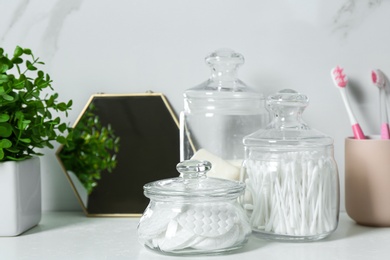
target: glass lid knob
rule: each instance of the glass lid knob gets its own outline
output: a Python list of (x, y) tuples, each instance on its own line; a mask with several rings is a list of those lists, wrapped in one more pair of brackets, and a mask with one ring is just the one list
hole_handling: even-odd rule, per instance
[(243, 55), (234, 51), (235, 50), (227, 49), (218, 49), (205, 58), (206, 62), (206, 63), (213, 67), (214, 66), (220, 64), (229, 65), (240, 65), (244, 63), (245, 61)]
[(297, 92), (297, 91), (290, 89), (284, 89), (273, 95), (269, 96), (267, 101), (268, 105), (275, 106), (279, 105), (286, 106), (307, 106), (309, 102), (309, 100), (307, 96)]
[(186, 179), (204, 178), (206, 177), (206, 173), (211, 169), (212, 165), (211, 163), (207, 161), (189, 160), (185, 160), (176, 165), (176, 169), (180, 172), (180, 176)]

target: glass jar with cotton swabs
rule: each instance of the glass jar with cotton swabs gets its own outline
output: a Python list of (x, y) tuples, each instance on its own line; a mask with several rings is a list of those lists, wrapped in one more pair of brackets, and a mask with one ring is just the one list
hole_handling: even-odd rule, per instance
[(308, 104), (308, 97), (293, 90), (286, 89), (268, 97), (267, 102), (268, 108), (273, 115), (273, 120), (267, 127), (245, 137), (244, 144), (246, 153), (240, 178), (246, 183), (246, 190), (240, 201), (247, 213), (254, 234), (258, 236), (271, 239), (305, 241), (319, 240), (329, 235), (337, 228), (339, 213), (339, 180), (337, 166), (334, 158), (333, 139), (310, 127), (302, 121), (302, 112)]

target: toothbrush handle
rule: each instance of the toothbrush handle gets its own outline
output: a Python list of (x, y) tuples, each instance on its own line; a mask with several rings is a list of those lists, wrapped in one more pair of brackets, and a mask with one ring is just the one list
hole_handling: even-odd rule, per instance
[(387, 123), (382, 123), (381, 128), (381, 139), (390, 139), (389, 126)]
[(381, 139), (389, 139), (389, 128), (387, 111), (386, 104), (386, 95), (385, 90), (386, 89), (382, 88), (380, 90), (380, 109), (381, 127)]
[(352, 125), (352, 129), (355, 139), (366, 139), (365, 135), (364, 135), (362, 130), (359, 124), (357, 123)]

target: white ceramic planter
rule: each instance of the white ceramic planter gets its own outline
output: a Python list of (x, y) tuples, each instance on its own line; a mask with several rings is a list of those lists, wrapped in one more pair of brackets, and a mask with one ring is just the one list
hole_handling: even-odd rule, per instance
[(30, 159), (18, 162), (9, 161), (0, 163), (0, 236), (16, 236), (33, 227), (39, 223), (41, 218), (41, 189), (40, 166), (40, 162), (39, 158), (35, 157)]

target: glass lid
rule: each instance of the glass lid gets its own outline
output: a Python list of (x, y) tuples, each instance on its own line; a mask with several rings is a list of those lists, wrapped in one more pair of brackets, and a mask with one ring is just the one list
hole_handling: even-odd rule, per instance
[(245, 187), (245, 183), (222, 179), (206, 177), (206, 174), (212, 167), (211, 163), (207, 161), (187, 160), (178, 164), (176, 168), (180, 172), (180, 176), (175, 178), (161, 180), (145, 184), (144, 187), (144, 195), (149, 198), (162, 196), (167, 197), (186, 197), (187, 199), (203, 197), (214, 198), (224, 198), (228, 199), (237, 198), (243, 191)]
[(261, 129), (254, 133), (249, 135), (244, 138), (244, 146), (250, 146), (287, 148), (296, 147), (310, 147), (327, 146), (333, 144), (333, 139), (330, 137), (316, 130), (309, 127), (302, 119), (302, 114), (309, 102), (309, 100), (307, 96), (290, 89), (285, 89), (268, 97), (267, 102), (267, 107), (273, 115), (273, 120), (265, 129)]
[(184, 96), (190, 98), (209, 98), (213, 97), (224, 98), (263, 98), (262, 94), (257, 92), (249, 87), (237, 77), (237, 70), (244, 62), (244, 56), (230, 49), (218, 49), (205, 58), (206, 64), (211, 67), (211, 74), (209, 79), (196, 87), (189, 89), (184, 93)]

